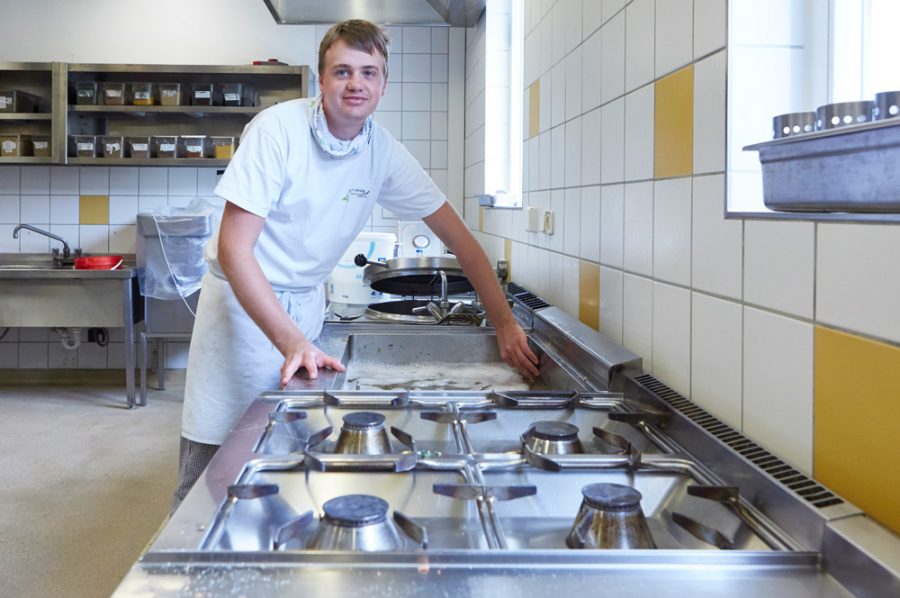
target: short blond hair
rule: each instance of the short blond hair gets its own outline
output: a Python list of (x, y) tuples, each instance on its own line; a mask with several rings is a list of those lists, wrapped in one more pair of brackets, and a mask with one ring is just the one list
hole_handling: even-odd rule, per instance
[(384, 30), (377, 25), (369, 21), (360, 19), (354, 19), (338, 23), (330, 28), (322, 38), (319, 49), (318, 64), (318, 72), (321, 79), (325, 66), (325, 53), (338, 42), (342, 41), (350, 47), (374, 55), (377, 50), (384, 58), (384, 75), (387, 79), (388, 69), (388, 48), (390, 41)]

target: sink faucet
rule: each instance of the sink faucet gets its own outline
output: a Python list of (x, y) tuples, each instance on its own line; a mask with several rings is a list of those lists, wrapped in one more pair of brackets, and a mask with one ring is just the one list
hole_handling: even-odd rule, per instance
[(70, 257), (71, 251), (69, 245), (63, 238), (57, 235), (28, 224), (20, 224), (13, 229), (13, 239), (19, 239), (19, 231), (24, 228), (56, 240), (62, 243), (63, 247), (63, 257), (66, 258)]

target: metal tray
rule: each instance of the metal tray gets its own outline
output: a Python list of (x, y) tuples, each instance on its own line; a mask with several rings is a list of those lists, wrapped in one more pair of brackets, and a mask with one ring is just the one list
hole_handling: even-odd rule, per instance
[(900, 170), (896, 166), (900, 161), (900, 119), (889, 119), (791, 137), (748, 146), (743, 150), (758, 151), (762, 169), (764, 204), (772, 210), (798, 212), (833, 212), (900, 213)]

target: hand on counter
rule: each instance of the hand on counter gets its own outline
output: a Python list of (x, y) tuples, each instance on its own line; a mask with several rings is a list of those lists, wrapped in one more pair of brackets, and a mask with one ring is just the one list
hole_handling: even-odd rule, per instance
[(305, 339), (283, 352), (285, 359), (281, 372), (281, 386), (283, 390), (301, 368), (305, 368), (308, 379), (316, 379), (318, 375), (318, 369), (324, 367), (343, 373), (346, 369), (340, 360), (329, 355)]
[(527, 336), (522, 328), (514, 320), (509, 323), (499, 326), (495, 324), (496, 336), (501, 358), (509, 365), (515, 368), (526, 378), (533, 379), (539, 375), (538, 364), (538, 358), (528, 344)]

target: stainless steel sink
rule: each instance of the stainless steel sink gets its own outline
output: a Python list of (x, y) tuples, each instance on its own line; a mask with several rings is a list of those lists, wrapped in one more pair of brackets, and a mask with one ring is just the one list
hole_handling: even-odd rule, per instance
[(44, 270), (71, 269), (71, 265), (63, 268), (54, 263), (53, 256), (47, 253), (2, 253), (0, 256), (0, 270)]
[(130, 260), (117, 270), (76, 270), (70, 265), (62, 266), (48, 253), (0, 253), (0, 327), (82, 328), (101, 327), (123, 327), (125, 332), (124, 345), (126, 368), (126, 379), (128, 406), (134, 405), (134, 367), (133, 328), (135, 317), (133, 301), (136, 291), (134, 261)]

